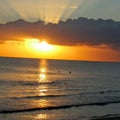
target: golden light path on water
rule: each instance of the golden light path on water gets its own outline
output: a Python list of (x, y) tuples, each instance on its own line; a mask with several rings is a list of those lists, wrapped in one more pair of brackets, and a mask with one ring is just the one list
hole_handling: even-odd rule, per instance
[[(48, 82), (47, 77), (47, 61), (44, 59), (43, 58), (40, 62), (39, 72), (38, 77), (38, 79), (37, 79), (39, 83), (43, 83)], [(38, 86), (37, 90), (38, 92), (38, 96), (47, 96), (48, 90), (47, 86), (44, 84), (39, 86)], [(49, 102), (47, 99), (40, 99), (38, 103), (37, 101), (38, 106), (40, 106), (42, 108), (49, 106), (50, 103)], [(41, 120), (45, 120), (49, 118), (49, 116), (48, 115), (44, 113), (39, 113), (41, 114), (36, 114), (35, 119), (35, 120), (39, 120), (37, 119)]]
[[(47, 63), (45, 59), (43, 59), (40, 61), (40, 65), (38, 77), (38, 82), (40, 83), (44, 83), (48, 82), (47, 77)], [(44, 85), (39, 86), (38, 89), (39, 96), (43, 96), (47, 95), (47, 90), (48, 92), (47, 87), (47, 86), (43, 84)]]

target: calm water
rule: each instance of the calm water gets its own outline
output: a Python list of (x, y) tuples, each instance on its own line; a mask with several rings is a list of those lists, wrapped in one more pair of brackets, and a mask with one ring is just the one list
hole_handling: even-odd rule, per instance
[(120, 63), (110, 63), (90, 62), (68, 61), (52, 60), (30, 59), (3, 58), (0, 58), (0, 120), (88, 120), (96, 116), (101, 116), (110, 114), (120, 114)]

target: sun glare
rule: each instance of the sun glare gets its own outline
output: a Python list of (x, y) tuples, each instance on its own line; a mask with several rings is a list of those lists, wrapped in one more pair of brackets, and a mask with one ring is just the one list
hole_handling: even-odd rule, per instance
[(47, 41), (43, 40), (41, 41), (38, 39), (25, 39), (25, 44), (30, 47), (37, 50), (44, 52), (48, 52), (53, 50), (53, 45), (48, 44)]
[(38, 46), (38, 48), (42, 51), (48, 51), (52, 49), (52, 46), (47, 43), (46, 41), (42, 41)]

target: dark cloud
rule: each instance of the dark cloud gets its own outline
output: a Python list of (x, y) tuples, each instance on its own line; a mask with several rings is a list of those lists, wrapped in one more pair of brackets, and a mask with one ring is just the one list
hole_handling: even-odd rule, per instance
[(40, 38), (40, 39), (44, 38), (48, 39), (48, 42), (52, 44), (65, 45), (69, 46), (80, 45), (87, 45), (96, 46), (103, 45), (107, 45), (111, 47), (116, 49), (120, 49), (120, 22), (117, 22), (110, 19), (108, 20), (99, 19), (95, 20), (93, 19), (89, 19), (81, 17), (82, 18), (74, 19), (69, 19), (66, 21), (65, 22), (61, 21), (58, 24), (54, 24), (50, 23), (46, 25), (41, 21), (35, 22), (36, 23), (31, 23), (21, 20), (16, 21), (14, 22), (10, 22), (6, 24), (1, 24), (0, 27), (0, 39), (3, 40), (11, 40), (9, 39), (16, 40), (21, 40), (22, 37), (27, 36), (33, 37), (36, 38)]

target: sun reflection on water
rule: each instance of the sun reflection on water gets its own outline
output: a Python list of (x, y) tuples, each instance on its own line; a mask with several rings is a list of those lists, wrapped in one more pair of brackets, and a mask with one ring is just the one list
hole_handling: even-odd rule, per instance
[(40, 64), (39, 73), (39, 79), (38, 80), (40, 83), (47, 82), (47, 74), (46, 76), (47, 72), (47, 67), (46, 63), (47, 65), (46, 60), (41, 60)]
[(46, 82), (47, 78), (46, 77), (46, 69), (44, 68), (40, 68), (39, 81), (40, 82)]
[[(48, 92), (48, 86), (45, 84), (42, 83), (47, 83), (48, 82), (47, 77), (47, 61), (45, 60), (41, 60), (40, 62), (39, 73), (38, 77), (38, 81), (40, 84), (37, 89), (38, 95), (44, 97), (42, 96), (47, 96)], [(48, 105), (48, 100), (41, 98), (43, 99), (40, 99), (38, 103), (40, 107), (47, 107)], [(41, 114), (40, 116), (42, 116)]]
[(46, 88), (43, 86), (39, 87), (38, 86), (38, 90), (39, 96), (46, 96), (48, 91), (47, 88)]
[(48, 116), (47, 114), (41, 114), (43, 113), (39, 114), (36, 116), (36, 119), (39, 120), (42, 119), (40, 120), (45, 120), (49, 117)]

